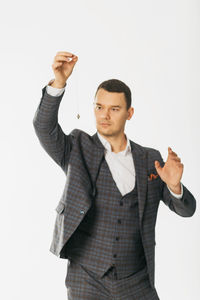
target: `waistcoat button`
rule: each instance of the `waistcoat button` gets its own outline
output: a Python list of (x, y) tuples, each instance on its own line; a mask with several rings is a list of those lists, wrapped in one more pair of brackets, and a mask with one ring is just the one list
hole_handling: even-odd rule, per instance
[(114, 254), (113, 257), (116, 258), (117, 256), (117, 254)]
[(121, 202), (120, 200), (120, 206), (124, 205), (123, 204), (122, 200)]
[(119, 237), (116, 237), (116, 240), (119, 240)]
[(121, 219), (118, 219), (118, 223), (121, 224)]

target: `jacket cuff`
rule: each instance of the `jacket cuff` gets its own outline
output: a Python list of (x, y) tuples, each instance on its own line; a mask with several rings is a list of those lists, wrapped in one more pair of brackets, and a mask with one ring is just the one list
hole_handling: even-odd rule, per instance
[(171, 194), (178, 199), (181, 199), (183, 195), (183, 186), (181, 182), (181, 194), (177, 194), (171, 191), (171, 190), (168, 186), (167, 184), (167, 186)]

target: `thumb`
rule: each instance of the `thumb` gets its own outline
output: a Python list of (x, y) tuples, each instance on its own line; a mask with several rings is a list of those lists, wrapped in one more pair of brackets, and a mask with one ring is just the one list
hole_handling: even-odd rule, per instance
[(159, 174), (162, 169), (161, 165), (160, 165), (159, 161), (155, 160), (157, 161), (154, 162), (157, 173)]
[(75, 65), (78, 60), (78, 57), (76, 56), (74, 57), (73, 57), (69, 63), (70, 64), (73, 66)]

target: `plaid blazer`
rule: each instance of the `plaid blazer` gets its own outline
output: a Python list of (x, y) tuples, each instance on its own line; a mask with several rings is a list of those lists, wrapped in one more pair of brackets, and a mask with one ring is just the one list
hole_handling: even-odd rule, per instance
[[(55, 223), (52, 242), (49, 250), (54, 254), (62, 258), (66, 258), (61, 251), (86, 214), (90, 207), (93, 199), (96, 193), (95, 183), (97, 178), (101, 161), (104, 155), (104, 146), (100, 141), (97, 134), (91, 135), (79, 129), (73, 129), (69, 134), (65, 134), (58, 122), (58, 111), (60, 103), (65, 92), (61, 95), (57, 97), (47, 94), (45, 86), (42, 90), (42, 97), (34, 116), (33, 123), (35, 131), (41, 145), (53, 160), (59, 165), (66, 175), (66, 181), (63, 193), (55, 209), (57, 213)], [(159, 151), (152, 148), (142, 146), (130, 140), (131, 148), (137, 177), (138, 199), (140, 226), (150, 279), (152, 287), (154, 287), (155, 251), (155, 229), (157, 213), (160, 199), (168, 206), (170, 210), (183, 217), (191, 217), (194, 213), (196, 209), (196, 200), (190, 191), (183, 184), (183, 195), (181, 199), (178, 199), (172, 195), (166, 185), (157, 174), (154, 164), (154, 160), (158, 160), (163, 168), (164, 162)]]

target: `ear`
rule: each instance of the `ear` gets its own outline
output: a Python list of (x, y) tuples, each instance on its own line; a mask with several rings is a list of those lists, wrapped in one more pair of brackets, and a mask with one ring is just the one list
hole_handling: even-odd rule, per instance
[(134, 109), (135, 108), (131, 107), (128, 109), (128, 113), (129, 115), (127, 119), (128, 120), (130, 120), (131, 119), (133, 114), (134, 114)]

